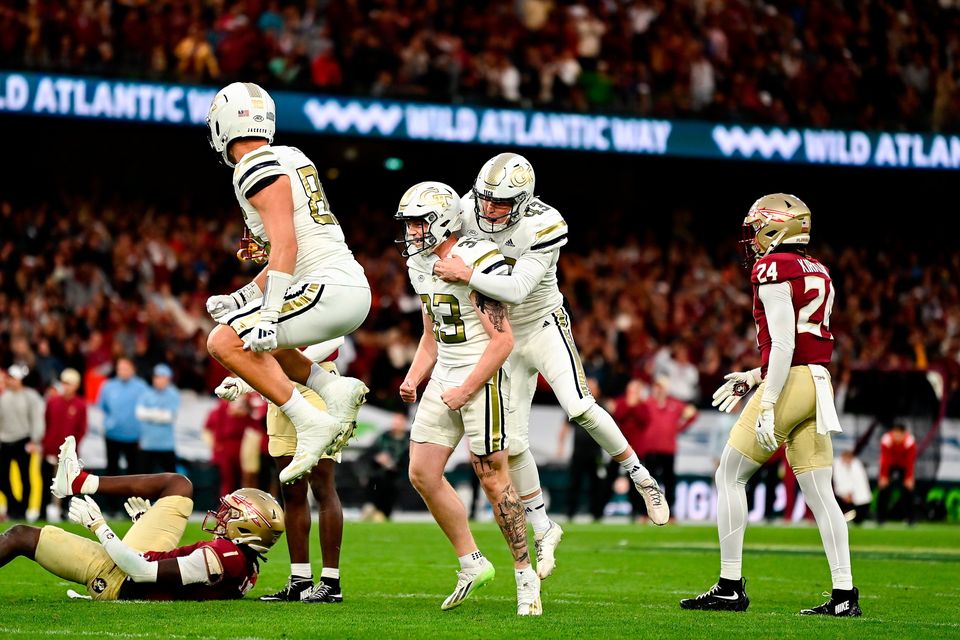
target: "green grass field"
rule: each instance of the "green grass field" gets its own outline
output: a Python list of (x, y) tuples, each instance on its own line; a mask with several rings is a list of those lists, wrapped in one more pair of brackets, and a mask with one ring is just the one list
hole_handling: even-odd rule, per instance
[[(165, 638), (426, 638), (561, 637), (702, 638), (756, 637), (799, 638), (895, 638), (908, 639), (960, 637), (960, 526), (925, 526), (851, 530), (855, 582), (861, 588), (862, 619), (803, 618), (796, 613), (801, 607), (818, 604), (831, 584), (816, 528), (752, 527), (747, 531), (744, 569), (751, 603), (748, 613), (681, 612), (676, 601), (711, 587), (717, 575), (716, 531), (711, 527), (677, 526), (661, 528), (620, 525), (567, 525), (556, 573), (543, 584), (544, 617), (519, 620), (515, 614), (515, 585), (505, 545), (493, 525), (475, 525), (479, 545), (498, 568), (498, 578), (455, 611), (441, 612), (438, 606), (455, 584), (456, 559), (436, 525), (424, 524), (346, 524), (342, 569), (345, 602), (341, 606), (257, 603), (256, 596), (275, 590), (285, 582), (288, 567), (284, 542), (272, 553), (257, 585), (244, 601), (219, 603), (100, 603), (66, 598), (69, 585), (22, 558), (0, 570), (0, 638), (48, 637)], [(198, 525), (190, 524), (185, 541), (201, 537)]]

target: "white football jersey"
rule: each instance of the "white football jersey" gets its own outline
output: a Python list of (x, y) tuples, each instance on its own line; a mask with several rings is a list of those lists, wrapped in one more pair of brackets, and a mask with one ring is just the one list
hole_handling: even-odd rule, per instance
[(471, 191), (462, 198), (463, 235), (471, 239), (482, 238), (495, 242), (511, 267), (522, 256), (528, 252), (551, 253), (551, 263), (543, 278), (524, 301), (511, 308), (510, 319), (515, 337), (527, 334), (540, 326), (540, 321), (563, 304), (563, 296), (559, 289), (557, 277), (557, 266), (560, 248), (567, 244), (567, 224), (556, 209), (535, 198), (530, 203), (526, 212), (516, 224), (502, 232), (490, 233), (481, 229), (477, 223), (474, 197)]
[(260, 214), (247, 198), (253, 195), (252, 189), (264, 179), (285, 174), (289, 177), (292, 189), (295, 231), (298, 247), (296, 265), (293, 275), (296, 281), (308, 275), (325, 275), (333, 282), (354, 280), (364, 272), (345, 242), (344, 234), (337, 219), (331, 211), (315, 165), (296, 147), (267, 145), (250, 151), (236, 164), (233, 179), (236, 197), (242, 209), (246, 225), (261, 244), (269, 245), (270, 239), (267, 235)]
[[(433, 253), (424, 252), (410, 257), (407, 262), (409, 277), (415, 291), (420, 297), (423, 310), (434, 322), (434, 337), (438, 343), (438, 360), (432, 375), (447, 382), (462, 382), (479, 360), (489, 342), (489, 336), (483, 327), (470, 298), (473, 290), (465, 283), (447, 283), (433, 275), (433, 267), (439, 258)], [(509, 268), (504, 257), (494, 243), (480, 239), (463, 238), (451, 249), (451, 254), (461, 257), (465, 263), (485, 272), (500, 275), (509, 273)]]

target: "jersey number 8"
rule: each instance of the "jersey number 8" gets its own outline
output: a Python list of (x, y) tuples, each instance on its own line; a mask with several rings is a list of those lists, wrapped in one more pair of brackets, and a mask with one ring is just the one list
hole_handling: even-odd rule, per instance
[[(308, 202), (311, 216), (316, 223), (323, 225), (331, 224), (339, 225), (338, 220), (330, 211), (329, 203), (326, 197), (316, 169), (313, 165), (307, 165), (297, 170), (299, 176), (303, 187), (308, 198)], [(324, 213), (321, 213), (321, 202)]]

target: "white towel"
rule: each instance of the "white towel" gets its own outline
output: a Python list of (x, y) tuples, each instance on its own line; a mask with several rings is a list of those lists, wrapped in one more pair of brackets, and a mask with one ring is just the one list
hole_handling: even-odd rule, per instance
[(808, 365), (814, 381), (816, 397), (816, 411), (817, 433), (823, 435), (834, 432), (841, 432), (842, 430), (834, 402), (834, 398), (830, 375), (826, 368), (820, 365)]

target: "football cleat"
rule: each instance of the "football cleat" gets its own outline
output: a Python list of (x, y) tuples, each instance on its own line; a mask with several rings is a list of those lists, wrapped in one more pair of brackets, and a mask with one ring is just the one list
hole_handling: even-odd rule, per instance
[(328, 382), (322, 394), (318, 391), (327, 406), (327, 412), (336, 420), (341, 423), (348, 424), (355, 423), (360, 408), (366, 401), (366, 395), (370, 390), (363, 382), (355, 378), (338, 376), (335, 380)]
[(329, 449), (340, 432), (341, 426), (329, 414), (314, 409), (316, 419), (297, 429), (297, 446), (292, 460), (279, 474), (280, 481), (285, 484), (294, 482), (314, 468), (323, 454)]
[(301, 601), (311, 594), (314, 586), (311, 578), (299, 578), (291, 576), (286, 586), (276, 593), (260, 596), (258, 600), (268, 602), (282, 602)]
[(339, 586), (335, 586), (325, 582), (321, 581), (307, 596), (303, 598), (303, 603), (329, 603), (338, 604), (343, 602), (342, 592)]
[(484, 557), (482, 563), (476, 568), (465, 569), (457, 572), (458, 580), (456, 587), (453, 593), (445, 599), (441, 606), (441, 610), (449, 610), (455, 608), (461, 604), (477, 589), (484, 586), (493, 580), (495, 576), (495, 567)]
[(816, 607), (802, 610), (799, 612), (804, 615), (827, 615), (837, 617), (858, 617), (863, 614), (859, 606), (859, 590), (855, 587), (851, 590), (833, 590), (828, 601)]
[(59, 450), (57, 471), (51, 484), (50, 489), (54, 496), (61, 499), (74, 495), (73, 482), (80, 474), (83, 467), (77, 456), (75, 437), (71, 435), (66, 438)]
[(549, 528), (541, 535), (536, 533), (534, 538), (537, 561), (536, 568), (536, 574), (541, 580), (546, 578), (551, 575), (556, 565), (555, 554), (555, 550), (562, 540), (563, 532), (562, 528), (555, 522), (551, 520)]
[(650, 521), (659, 526), (667, 524), (670, 518), (670, 510), (669, 505), (656, 480), (652, 478), (647, 479), (635, 484), (636, 490), (640, 493), (643, 498)]
[(719, 583), (714, 585), (710, 590), (693, 598), (680, 600), (681, 609), (696, 610), (729, 611), (747, 611), (749, 600), (745, 591), (745, 578), (741, 578), (736, 587), (721, 587)]
[(542, 615), (542, 604), (540, 596), (540, 579), (534, 571), (532, 567), (528, 567), (520, 571), (515, 571), (517, 587), (517, 616), (538, 616)]

